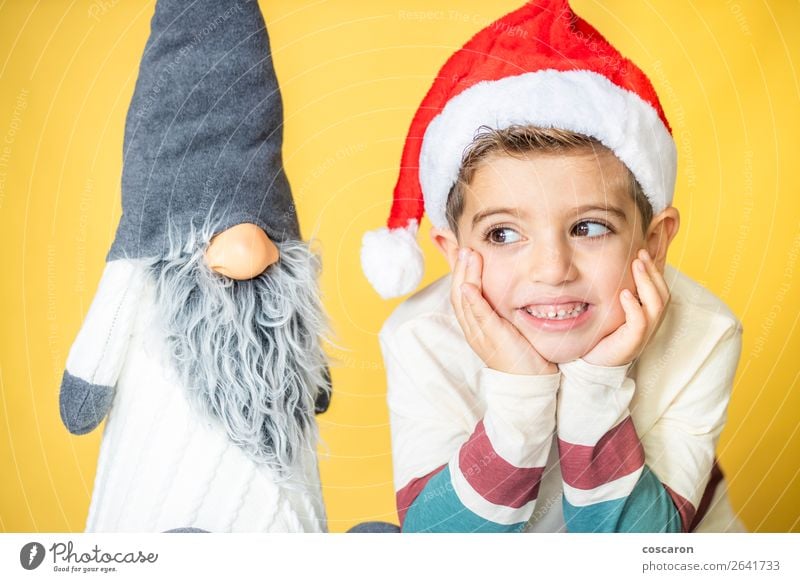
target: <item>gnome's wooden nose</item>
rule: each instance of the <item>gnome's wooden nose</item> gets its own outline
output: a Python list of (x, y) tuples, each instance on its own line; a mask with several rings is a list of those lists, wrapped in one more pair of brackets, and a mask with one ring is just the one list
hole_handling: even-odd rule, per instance
[(279, 252), (276, 246), (261, 228), (251, 223), (243, 223), (232, 227), (213, 237), (205, 254), (205, 258), (209, 268), (218, 273), (236, 280), (246, 280), (256, 277), (279, 259)]

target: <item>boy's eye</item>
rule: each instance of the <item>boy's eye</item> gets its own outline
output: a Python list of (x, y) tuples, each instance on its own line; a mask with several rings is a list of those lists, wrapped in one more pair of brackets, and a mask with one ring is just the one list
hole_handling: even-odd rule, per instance
[(573, 228), (573, 235), (581, 237), (595, 237), (604, 235), (612, 231), (605, 225), (601, 223), (590, 221), (583, 221), (576, 224)]
[(510, 244), (521, 240), (521, 235), (511, 228), (507, 227), (498, 227), (490, 230), (487, 234), (486, 238), (493, 244)]

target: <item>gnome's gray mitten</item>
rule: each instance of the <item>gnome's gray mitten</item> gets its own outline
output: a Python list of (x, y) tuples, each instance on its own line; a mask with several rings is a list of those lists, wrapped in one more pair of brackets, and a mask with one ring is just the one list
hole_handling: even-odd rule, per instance
[(110, 409), (114, 393), (112, 387), (93, 384), (69, 373), (65, 370), (62, 380), (60, 394), (60, 412), (63, 423), (72, 434), (81, 435), (88, 433), (98, 426), (105, 417)]

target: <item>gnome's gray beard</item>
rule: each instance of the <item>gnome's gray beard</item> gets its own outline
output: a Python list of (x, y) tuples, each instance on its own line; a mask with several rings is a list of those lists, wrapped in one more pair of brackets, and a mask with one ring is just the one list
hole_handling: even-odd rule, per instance
[(220, 421), (231, 440), (258, 461), (267, 464), (283, 477), (289, 477), (293, 464), (303, 450), (315, 450), (317, 437), (314, 409), (315, 398), (320, 390), (329, 390), (325, 355), (321, 343), (326, 326), (317, 286), (319, 260), (302, 241), (279, 243), (280, 259), (255, 279), (235, 281), (211, 271), (203, 259), (209, 236), (191, 237), (184, 245), (173, 240), (173, 248), (183, 249), (153, 263), (149, 268), (156, 282), (155, 300), (167, 330), (167, 345), (189, 397)]

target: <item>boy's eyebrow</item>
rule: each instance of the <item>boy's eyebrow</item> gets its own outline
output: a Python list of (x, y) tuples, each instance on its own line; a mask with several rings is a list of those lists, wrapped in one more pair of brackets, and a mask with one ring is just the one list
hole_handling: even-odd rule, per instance
[(496, 214), (508, 214), (514, 216), (519, 216), (524, 217), (525, 213), (519, 209), (498, 207), (496, 208), (489, 208), (477, 213), (473, 216), (472, 223), (473, 228), (481, 221), (487, 217)]
[[(580, 214), (591, 211), (597, 211), (606, 212), (615, 215), (626, 223), (627, 221), (627, 216), (621, 208), (611, 205), (599, 205), (589, 204), (574, 208), (573, 210), (575, 214)], [(515, 208), (495, 207), (497, 208), (489, 208), (477, 213), (473, 216), (472, 223), (473, 228), (482, 220), (494, 214), (508, 214), (514, 216), (519, 216), (524, 218), (525, 212)]]
[(627, 216), (621, 208), (609, 205), (584, 205), (574, 209), (575, 214), (581, 214), (590, 211), (600, 211), (609, 213), (617, 216), (623, 221), (627, 222)]

